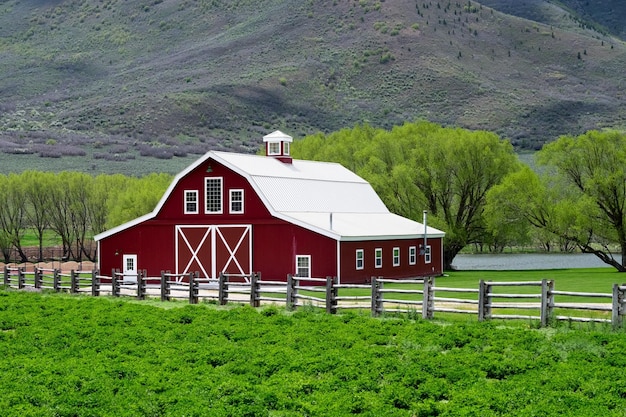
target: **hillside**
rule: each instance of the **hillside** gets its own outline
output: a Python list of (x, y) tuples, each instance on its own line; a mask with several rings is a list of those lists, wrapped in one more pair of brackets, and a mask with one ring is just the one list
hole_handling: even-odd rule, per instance
[[(538, 0), (526, 0), (514, 11), (504, 1), (464, 2), (432, 1), (321, 0), (183, 0), (7, 0), (0, 4), (0, 149), (5, 153), (49, 156), (74, 155), (90, 157), (95, 171), (106, 162), (153, 156), (165, 159), (219, 148), (255, 152), (264, 133), (280, 128), (296, 137), (320, 131), (327, 132), (365, 122), (384, 128), (421, 118), (444, 124), (497, 131), (520, 148), (534, 149), (562, 134), (577, 133), (593, 128), (626, 126), (625, 81), (626, 47), (609, 17), (624, 15), (585, 8), (583, 2), (561, 1), (562, 6)], [(583, 24), (597, 17), (598, 25)], [(611, 7), (621, 8), (616, 0)]]

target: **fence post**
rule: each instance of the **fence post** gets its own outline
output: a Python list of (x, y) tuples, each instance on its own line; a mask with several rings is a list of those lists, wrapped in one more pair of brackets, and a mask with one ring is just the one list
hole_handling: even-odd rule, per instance
[(53, 288), (55, 292), (60, 292), (61, 288), (60, 277), (60, 270), (58, 269), (54, 269), (53, 272)]
[(286, 308), (290, 311), (296, 309), (296, 294), (295, 281), (292, 274), (288, 274), (287, 277), (286, 300)]
[(377, 288), (377, 281), (376, 277), (371, 277), (371, 315), (374, 317), (378, 316), (377, 307), (377, 297), (378, 293)]
[(479, 295), (478, 318), (479, 321), (483, 321), (491, 318), (491, 313), (490, 286), (488, 283), (483, 280), (480, 280), (479, 285)]
[(7, 266), (5, 264), (3, 272), (3, 278), (4, 286), (7, 287), (10, 285), (10, 279), (9, 270)]
[(335, 278), (328, 276), (326, 278), (326, 312), (330, 314), (335, 314), (337, 310), (336, 306), (337, 306), (336, 296), (337, 294), (337, 289), (334, 285)]
[(34, 271), (34, 284), (35, 288), (41, 288), (42, 286), (42, 279), (43, 281), (42, 274), (43, 274), (40, 268), (39, 268), (35, 266)]
[(427, 319), (432, 319), (434, 316), (434, 292), (433, 288), (435, 285), (435, 277), (427, 277), (424, 279), (423, 300), (423, 305), (422, 318)]
[(70, 272), (70, 293), (76, 293), (78, 292), (77, 289), (79, 285), (78, 282), (77, 275), (73, 269)]
[(259, 277), (257, 273), (253, 272), (250, 277), (250, 307), (259, 307), (260, 303), (259, 296), (260, 298), (259, 289), (259, 284), (258, 286)]
[(138, 269), (136, 279), (137, 277), (137, 291), (136, 298), (139, 300), (143, 300), (145, 299), (146, 291), (146, 282), (144, 279), (146, 272)]
[(166, 291), (166, 282), (165, 271), (161, 269), (160, 291), (160, 298), (162, 302), (167, 300)]
[(94, 269), (92, 271), (92, 289), (91, 287), (92, 296), (96, 297), (100, 295), (100, 280), (98, 274), (98, 270)]
[(25, 269), (23, 266), (22, 268), (18, 268), (18, 287), (19, 289), (23, 289), (25, 286)]
[(120, 295), (120, 287), (118, 277), (118, 269), (112, 269), (112, 296), (117, 297), (121, 296)]
[(614, 329), (620, 328), (623, 323), (624, 304), (625, 292), (626, 286), (622, 285), (614, 284), (612, 294), (612, 325)]
[(219, 277), (218, 298), (220, 306), (221, 305), (226, 305), (228, 301), (228, 286), (227, 275), (222, 272), (220, 272)]
[(541, 327), (547, 327), (549, 323), (550, 319), (552, 315), (552, 310), (554, 303), (554, 296), (553, 292), (554, 288), (554, 281), (552, 280), (542, 279), (541, 309), (540, 314)]

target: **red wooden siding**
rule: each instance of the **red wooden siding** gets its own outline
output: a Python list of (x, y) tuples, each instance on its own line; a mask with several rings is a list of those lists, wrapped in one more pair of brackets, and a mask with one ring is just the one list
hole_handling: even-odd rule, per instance
[[(386, 278), (405, 278), (421, 276), (438, 275), (442, 273), (441, 238), (430, 238), (427, 243), (431, 248), (431, 263), (425, 264), (424, 257), (419, 255), (419, 246), (423, 243), (423, 239), (366, 241), (356, 242), (342, 242), (340, 251), (341, 261), (341, 283), (356, 283), (369, 282), (372, 276), (382, 276)], [(357, 249), (362, 249), (364, 254), (364, 269), (356, 270), (356, 253)], [(409, 265), (409, 249), (412, 245), (416, 247), (417, 257), (415, 265)], [(375, 265), (375, 251), (378, 247), (382, 249), (382, 266), (377, 269)], [(400, 250), (400, 266), (393, 266), (393, 250), (397, 246)]]

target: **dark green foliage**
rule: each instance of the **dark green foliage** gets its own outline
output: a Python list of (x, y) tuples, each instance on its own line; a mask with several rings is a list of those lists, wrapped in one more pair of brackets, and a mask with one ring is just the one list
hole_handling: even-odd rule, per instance
[(626, 382), (622, 376), (625, 335), (604, 330), (561, 330), (540, 331), (491, 323), (452, 322), (447, 324), (403, 319), (373, 319), (357, 313), (334, 316), (307, 310), (290, 313), (275, 307), (256, 310), (246, 307), (224, 309), (203, 305), (163, 308), (121, 300), (0, 291), (0, 407), (4, 416), (180, 416), (185, 415), (200, 416), (337, 416), (357, 414), (372, 416), (503, 416), (520, 415), (623, 416), (626, 409)]

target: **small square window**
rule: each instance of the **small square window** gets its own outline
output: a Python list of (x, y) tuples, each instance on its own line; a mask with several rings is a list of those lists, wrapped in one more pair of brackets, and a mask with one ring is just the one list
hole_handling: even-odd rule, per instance
[(417, 262), (417, 253), (416, 248), (415, 246), (411, 246), (410, 248), (409, 246), (409, 264), (411, 265), (415, 265)]
[(296, 276), (300, 277), (311, 278), (311, 259), (310, 255), (296, 255)]
[(364, 250), (362, 249), (357, 249), (356, 252), (356, 268), (357, 270), (361, 270), (364, 269)]
[(393, 266), (399, 266), (400, 264), (400, 248), (398, 247), (394, 247), (393, 250)]
[(198, 191), (194, 190), (186, 190), (184, 193), (185, 202), (184, 200), (184, 214), (198, 214)]
[(425, 259), (425, 263), (431, 263), (431, 246), (429, 245), (427, 245), (426, 248), (424, 255)]
[(234, 189), (230, 191), (230, 214), (240, 214), (244, 212), (243, 197), (244, 191), (241, 189)]
[(268, 155), (280, 155), (280, 147), (281, 143), (279, 142), (268, 142)]
[(382, 248), (376, 248), (375, 251), (375, 268), (382, 268)]

